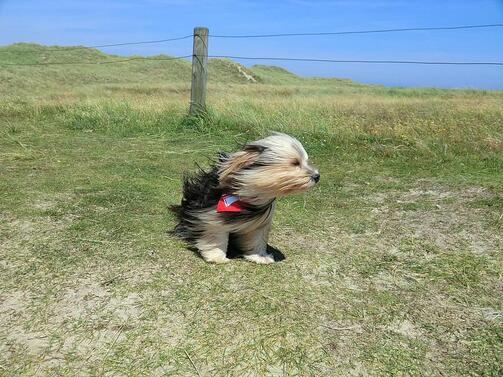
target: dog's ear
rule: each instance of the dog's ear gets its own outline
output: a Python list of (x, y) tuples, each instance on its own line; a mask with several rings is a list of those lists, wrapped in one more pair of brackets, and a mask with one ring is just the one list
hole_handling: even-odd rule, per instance
[(263, 151), (267, 149), (265, 146), (257, 144), (249, 143), (250, 144), (246, 144), (243, 148), (244, 151), (253, 152), (258, 152), (259, 154), (263, 152)]
[[(219, 175), (220, 183), (225, 185), (229, 177), (240, 170), (247, 166), (252, 165), (256, 161), (263, 149), (253, 147), (252, 148), (250, 144), (244, 147), (242, 151), (236, 152), (229, 155), (227, 159), (221, 163), (218, 171)], [(250, 149), (246, 147), (250, 145)]]

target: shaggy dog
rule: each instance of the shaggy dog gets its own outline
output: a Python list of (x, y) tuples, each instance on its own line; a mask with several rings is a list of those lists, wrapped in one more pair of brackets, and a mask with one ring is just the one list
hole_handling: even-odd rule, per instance
[(173, 206), (172, 210), (177, 214), (179, 222), (173, 233), (194, 245), (206, 262), (221, 263), (228, 263), (227, 250), (229, 242), (236, 245), (247, 260), (262, 264), (274, 262), (274, 257), (267, 252), (267, 244), (276, 197), (303, 191), (313, 187), (319, 180), (320, 176), (318, 171), (308, 163), (308, 156), (300, 142), (287, 134), (275, 133), (266, 138), (248, 143), (240, 151), (230, 154), (220, 153), (218, 160), (208, 171), (201, 169), (196, 173), (185, 176), (183, 184), (183, 198), (180, 206)]

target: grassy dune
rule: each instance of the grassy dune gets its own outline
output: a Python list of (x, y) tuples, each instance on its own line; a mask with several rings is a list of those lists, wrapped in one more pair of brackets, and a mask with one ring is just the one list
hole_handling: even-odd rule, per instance
[[(304, 376), (367, 375), (499, 376), (503, 363), (503, 257), (503, 92), (489, 91), (391, 88), (368, 86), (341, 79), (301, 78), (274, 66), (240, 67), (257, 80), (250, 83), (231, 60), (210, 61), (209, 114), (203, 119), (187, 118), (191, 63), (181, 60), (94, 65), (0, 66), (0, 354), (0, 376), (57, 375), (293, 375)], [(221, 150), (231, 150), (246, 140), (265, 135), (271, 129), (298, 136), (322, 174), (320, 185), (308, 193), (279, 200), (270, 243), (286, 255), (286, 260), (267, 267), (236, 260), (226, 266), (210, 266), (165, 232), (175, 224), (166, 207), (180, 200), (180, 175)], [(41, 45), (21, 44), (0, 48), (0, 64), (85, 61), (123, 59), (91, 50), (65, 49), (55, 52)]]

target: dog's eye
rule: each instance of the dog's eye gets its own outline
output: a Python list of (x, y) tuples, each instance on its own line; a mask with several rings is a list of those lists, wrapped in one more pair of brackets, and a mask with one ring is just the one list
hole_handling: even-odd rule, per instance
[(292, 161), (292, 166), (300, 166), (300, 161), (296, 159), (297, 160)]

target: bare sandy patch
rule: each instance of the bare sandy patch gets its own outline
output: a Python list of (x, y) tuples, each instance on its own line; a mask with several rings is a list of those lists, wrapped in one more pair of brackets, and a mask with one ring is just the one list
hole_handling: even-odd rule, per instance
[(413, 323), (406, 319), (401, 321), (396, 321), (390, 324), (387, 328), (388, 329), (403, 336), (410, 338), (419, 338), (422, 336), (422, 332)]

